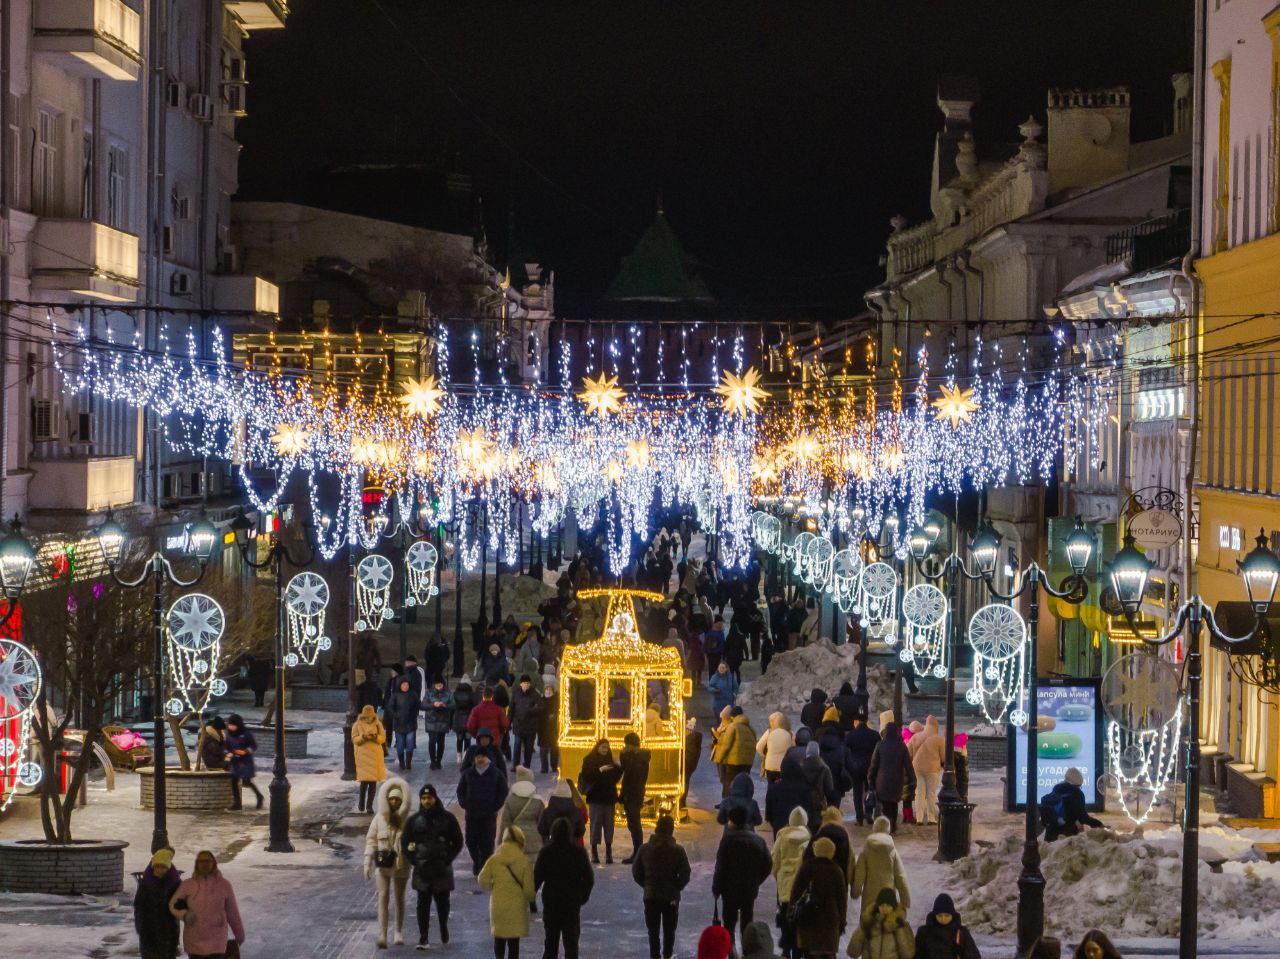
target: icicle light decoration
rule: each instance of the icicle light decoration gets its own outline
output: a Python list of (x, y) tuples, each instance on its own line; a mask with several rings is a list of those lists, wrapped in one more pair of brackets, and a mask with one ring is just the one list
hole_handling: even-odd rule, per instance
[(330, 598), (329, 588), (323, 577), (313, 572), (305, 571), (292, 577), (286, 587), (284, 599), (287, 615), (290, 650), (285, 659), (286, 666), (294, 667), (302, 663), (314, 665), (320, 652), (331, 648), (332, 642), (324, 633), (326, 609)]
[(166, 710), (172, 716), (203, 713), (210, 697), (226, 695), (227, 683), (216, 675), (221, 650), (220, 643), (225, 627), (225, 618), (221, 606), (210, 596), (200, 593), (191, 593), (176, 599), (165, 618), (167, 640), (166, 656), (175, 695), (167, 701)]
[(981, 707), (988, 721), (997, 725), (1006, 720), (1015, 726), (1020, 726), (1028, 720), (1024, 707), (1026, 696), (1026, 661), (1028, 632), (1026, 623), (1016, 610), (1002, 603), (994, 603), (979, 608), (969, 620), (968, 642), (973, 651), (973, 684), (966, 694), (966, 702)]

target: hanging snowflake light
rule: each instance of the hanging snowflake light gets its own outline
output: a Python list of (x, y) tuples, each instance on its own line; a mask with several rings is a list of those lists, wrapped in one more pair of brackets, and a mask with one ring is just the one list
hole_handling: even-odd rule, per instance
[(1168, 786), (1176, 777), (1180, 745), (1182, 708), (1177, 667), (1143, 650), (1116, 659), (1104, 676), (1101, 688), (1101, 702), (1108, 719), (1106, 733), (1107, 771), (1100, 779), (1098, 786), (1115, 798), (1124, 814), (1137, 825), (1144, 823), (1155, 810)]
[(393, 613), (390, 607), (389, 599), (394, 573), (391, 561), (380, 554), (369, 554), (358, 563), (356, 571), (356, 596), (358, 617), (355, 627), (357, 631), (378, 630), (384, 621), (392, 618)]
[(846, 548), (836, 552), (832, 560), (832, 580), (834, 600), (842, 612), (847, 615), (853, 610), (859, 597), (860, 579), (864, 564), (858, 553), (854, 550)]
[(912, 663), (917, 673), (924, 675), (931, 673), (937, 679), (947, 675), (947, 653), (946, 642), (948, 615), (947, 597), (936, 587), (926, 582), (910, 587), (903, 596), (902, 611), (905, 627), (903, 643), (898, 655), (902, 661)]
[(31, 717), (41, 686), (41, 673), (38, 661), (26, 646), (11, 639), (0, 639), (0, 811), (8, 807), (18, 786), (32, 788), (43, 778), (40, 764), (28, 760)]
[(328, 584), (321, 576), (313, 572), (305, 571), (294, 576), (286, 586), (284, 600), (287, 614), (290, 651), (285, 658), (285, 664), (291, 668), (301, 663), (314, 666), (320, 652), (331, 648), (332, 640), (324, 635), (325, 615), (330, 596)]
[(868, 636), (880, 638), (888, 645), (893, 645), (898, 641), (895, 633), (896, 601), (898, 577), (893, 567), (883, 562), (875, 562), (865, 567), (859, 579), (860, 589), (856, 611), (860, 614), (860, 624)]
[(439, 590), (435, 583), (438, 559), (436, 547), (431, 543), (424, 541), (416, 541), (406, 551), (405, 565), (408, 587), (407, 604), (411, 606), (416, 605), (426, 605), (432, 596), (438, 595)]
[(1018, 612), (1008, 605), (994, 603), (979, 608), (969, 620), (968, 641), (973, 651), (973, 685), (966, 693), (966, 700), (972, 705), (980, 705), (988, 721), (997, 725), (1004, 721), (1007, 711), (1009, 723), (1019, 727), (1028, 721), (1023, 705), (1025, 700), (1026, 651), (1028, 634), (1027, 625)]
[(190, 593), (176, 600), (166, 615), (167, 655), (174, 695), (165, 706), (171, 716), (181, 716), (184, 712), (199, 714), (203, 712), (211, 696), (221, 696), (227, 693), (227, 683), (215, 675), (221, 651), (220, 640), (225, 628), (225, 618), (221, 606), (210, 596), (200, 593)]
[(816, 535), (808, 544), (806, 550), (806, 581), (821, 592), (830, 592), (833, 587), (831, 583), (833, 559), (836, 551), (829, 539)]

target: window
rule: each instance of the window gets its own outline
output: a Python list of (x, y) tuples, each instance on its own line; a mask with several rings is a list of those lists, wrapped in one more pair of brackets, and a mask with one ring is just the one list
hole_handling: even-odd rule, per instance
[(1280, 6), (1263, 17), (1262, 21), (1271, 41), (1272, 51), (1270, 90), (1271, 124), (1270, 160), (1272, 172), (1270, 214), (1270, 228), (1272, 232), (1280, 230), (1280, 183), (1274, 172), (1280, 163)]
[(109, 226), (127, 232), (129, 227), (128, 192), (128, 154), (123, 146), (113, 145), (108, 149), (107, 160), (107, 200), (106, 221)]
[(33, 201), (34, 213), (49, 216), (58, 214), (60, 188), (59, 149), (59, 115), (47, 110), (40, 110), (37, 119), (35, 157), (33, 175), (34, 192)]
[(87, 220), (94, 219), (94, 144), (92, 134), (86, 131), (82, 138), (82, 155), (80, 193), (81, 193), (80, 217)]

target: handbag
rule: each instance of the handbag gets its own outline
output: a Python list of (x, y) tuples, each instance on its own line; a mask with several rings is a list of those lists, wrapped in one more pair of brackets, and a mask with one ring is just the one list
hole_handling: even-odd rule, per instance
[(806, 925), (814, 919), (817, 911), (817, 906), (812, 897), (810, 889), (806, 888), (803, 893), (792, 901), (790, 911), (790, 924), (794, 927)]
[(390, 848), (386, 850), (378, 850), (375, 852), (374, 863), (379, 868), (388, 869), (393, 868), (396, 864), (396, 852)]
[(234, 939), (228, 939), (224, 953), (224, 959), (240, 959), (240, 951), (238, 942)]

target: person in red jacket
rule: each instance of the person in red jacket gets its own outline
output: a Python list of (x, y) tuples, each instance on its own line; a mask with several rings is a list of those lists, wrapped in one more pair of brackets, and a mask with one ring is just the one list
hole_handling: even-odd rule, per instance
[(476, 736), (480, 728), (486, 727), (493, 733), (495, 740), (500, 740), (508, 730), (509, 722), (506, 711), (494, 702), (494, 689), (487, 685), (482, 692), (482, 701), (472, 708), (467, 721), (467, 728), (472, 737)]

